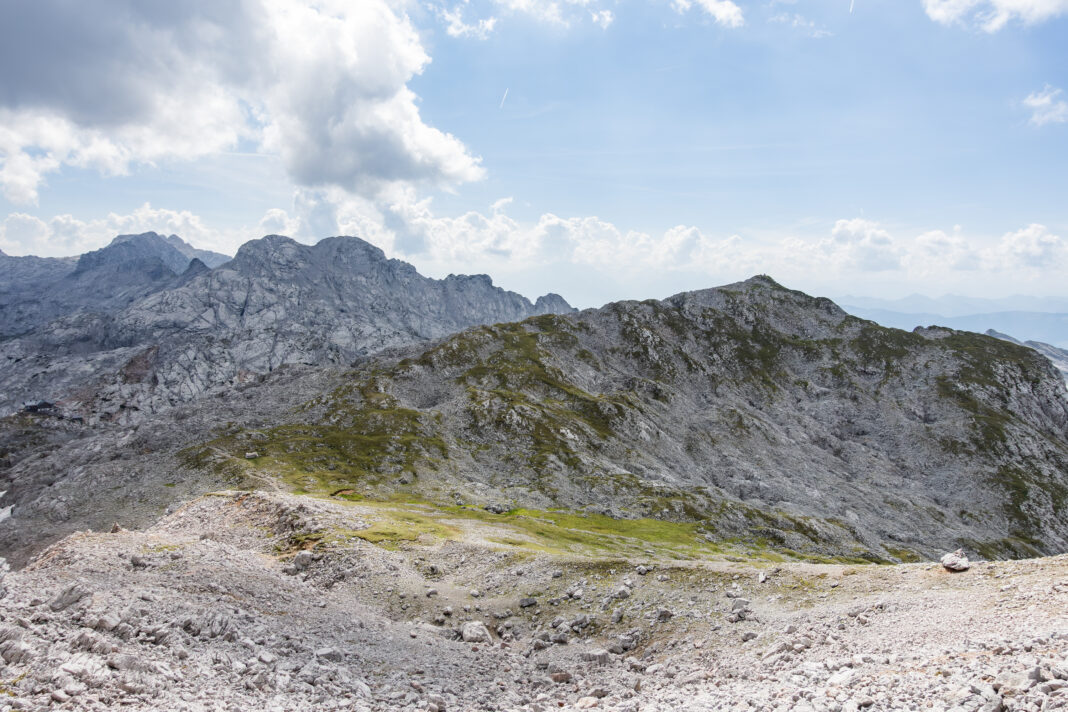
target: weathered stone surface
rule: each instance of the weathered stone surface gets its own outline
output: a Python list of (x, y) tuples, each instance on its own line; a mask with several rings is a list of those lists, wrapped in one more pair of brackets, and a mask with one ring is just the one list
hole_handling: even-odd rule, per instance
[(971, 565), (969, 560), (962, 549), (957, 550), (946, 554), (941, 557), (940, 562), (944, 568), (951, 571), (960, 572), (968, 570)]
[(464, 642), (473, 643), (486, 643), (491, 642), (492, 638), (489, 630), (484, 624), (478, 621), (471, 621), (464, 624), (461, 629), (461, 635)]

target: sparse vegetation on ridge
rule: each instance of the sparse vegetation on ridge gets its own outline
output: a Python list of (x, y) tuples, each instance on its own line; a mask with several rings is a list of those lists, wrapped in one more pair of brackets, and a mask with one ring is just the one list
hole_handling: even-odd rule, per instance
[[(222, 437), (211, 447), (230, 453), (227, 466), (275, 479), (292, 491), (373, 501), (415, 497), (437, 507), (499, 499), (543, 512), (562, 507), (578, 516), (601, 512), (622, 530), (656, 519), (701, 531), (702, 547), (749, 541), (758, 550), (800, 557), (833, 556), (872, 561), (913, 559), (925, 549), (921, 541), (882, 541), (831, 512), (745, 503), (745, 489), (716, 474), (742, 454), (784, 447), (783, 414), (819, 393), (830, 394), (866, 421), (835, 415), (838, 424), (799, 420), (795, 427), (816, 427), (813, 455), (832, 457), (830, 468), (847, 471), (858, 447), (876, 453), (908, 432), (930, 444), (942, 469), (968, 461), (988, 475), (992, 491), (1003, 492), (1000, 533), (983, 539), (968, 532), (991, 522), (989, 505), (982, 517), (956, 516), (960, 542), (1007, 556), (1043, 551), (1036, 511), (1058, 512), (1059, 484), (1027, 473), (1034, 457), (1014, 460), (1005, 447), (1010, 432), (1045, 437), (1046, 466), (1065, 456), (1065, 446), (1024, 421), (1011, 407), (1010, 398), (1025, 397), (1045, 376), (1044, 365), (1024, 349), (981, 336), (950, 333), (938, 339), (887, 328), (837, 312), (833, 304), (787, 290), (765, 279), (743, 287), (686, 295), (673, 302), (620, 303), (582, 316), (544, 315), (518, 323), (478, 327), (411, 354), (358, 366), (342, 387), (309, 400), (301, 410), (303, 421)], [(884, 512), (941, 529), (949, 524), (942, 507), (929, 501), (917, 508), (908, 495)], [(912, 388), (919, 417), (903, 411), (891, 394)], [(593, 546), (602, 533), (586, 528), (553, 529), (565, 544), (572, 529)], [(688, 436), (676, 446), (680, 414), (686, 412)], [(526, 544), (552, 548), (552, 540), (541, 535)], [(896, 465), (895, 472), (928, 465)], [(934, 362), (954, 364), (953, 369), (931, 367)]]

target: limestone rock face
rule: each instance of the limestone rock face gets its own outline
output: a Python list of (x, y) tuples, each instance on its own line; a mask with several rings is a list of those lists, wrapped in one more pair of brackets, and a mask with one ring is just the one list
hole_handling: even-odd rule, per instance
[(1034, 349), (1050, 360), (1068, 382), (1068, 350), (1057, 347), (1047, 343), (1030, 340), (1022, 342), (1009, 335), (997, 331), (993, 329), (988, 329), (985, 333), (990, 336), (1005, 340)]
[(104, 248), (71, 258), (14, 257), (0, 254), (0, 339), (29, 333), (55, 319), (74, 314), (115, 312), (152, 293), (180, 285), (194, 261), (202, 266), (216, 266), (228, 260), (228, 256), (194, 248), (175, 235), (166, 237), (150, 232), (138, 235), (120, 235)]
[[(382, 251), (357, 237), (328, 238), (311, 247), (277, 235), (244, 244), (234, 259), (210, 271), (187, 245), (191, 258), (159, 235), (123, 240), (81, 258), (70, 280), (89, 273), (102, 290), (116, 278), (101, 278), (101, 270), (136, 276), (137, 298), (117, 311), (106, 308), (79, 310), (0, 346), (0, 357), (9, 365), (0, 374), (0, 412), (12, 412), (22, 401), (63, 400), (69, 409), (90, 420), (139, 421), (145, 415), (193, 399), (213, 389), (231, 387), (283, 366), (344, 364), (386, 348), (438, 337), (478, 324), (519, 320), (535, 314), (572, 311), (559, 295), (545, 295), (534, 305), (520, 295), (497, 288), (486, 275), (448, 277), (440, 281), (423, 277), (410, 264), (386, 258)], [(137, 379), (127, 376), (131, 362), (139, 364)], [(161, 290), (155, 273), (169, 280)], [(154, 273), (148, 264), (149, 257), (159, 263)], [(141, 283), (151, 277), (151, 288)]]

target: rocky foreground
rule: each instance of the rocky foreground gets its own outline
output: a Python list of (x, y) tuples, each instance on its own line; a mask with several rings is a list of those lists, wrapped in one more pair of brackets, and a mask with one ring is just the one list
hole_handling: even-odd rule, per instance
[(652, 544), (626, 560), (538, 550), (510, 528), (482, 520), (475, 526), (439, 511), (431, 528), (397, 526), (397, 514), (372, 503), (341, 503), (281, 494), (227, 492), (200, 498), (145, 531), (74, 534), (5, 577), (6, 594), (0, 602), (0, 709), (169, 710), (857, 710), (1042, 710), (1068, 708), (1068, 557), (982, 563), (955, 574), (935, 563), (890, 566), (792, 563), (734, 557), (670, 558)]

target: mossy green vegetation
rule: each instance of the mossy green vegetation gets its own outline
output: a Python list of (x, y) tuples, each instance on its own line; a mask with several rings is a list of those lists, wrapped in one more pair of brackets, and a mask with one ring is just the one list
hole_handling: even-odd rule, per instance
[(626, 560), (651, 556), (683, 560), (704, 560), (730, 557), (748, 560), (781, 562), (794, 560), (827, 563), (867, 563), (873, 560), (870, 556), (830, 556), (793, 551), (763, 539), (716, 539), (708, 534), (706, 526), (698, 522), (677, 522), (646, 518), (618, 519), (602, 515), (555, 510), (516, 509), (502, 514), (493, 514), (473, 506), (437, 506), (426, 503), (378, 502), (363, 501), (358, 506), (370, 509), (371, 526), (361, 530), (332, 530), (305, 535), (305, 540), (291, 543), (295, 550), (309, 545), (334, 546), (356, 539), (392, 548), (420, 541), (431, 544), (435, 539), (480, 541), (508, 549), (597, 559)]
[(901, 330), (881, 327), (871, 322), (865, 322), (850, 342), (850, 346), (861, 364), (868, 367), (880, 367), (884, 374), (884, 381), (901, 371), (903, 363), (925, 343), (925, 339), (920, 335)]
[(418, 541), (423, 536), (440, 539), (458, 539), (460, 534), (459, 530), (435, 520), (430, 516), (411, 511), (393, 509), (370, 527), (366, 529), (352, 531), (351, 536), (371, 543), (393, 545), (402, 542)]

